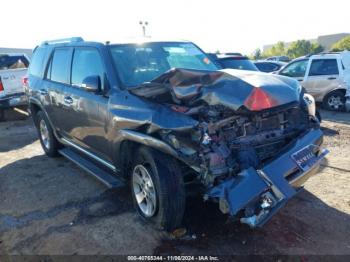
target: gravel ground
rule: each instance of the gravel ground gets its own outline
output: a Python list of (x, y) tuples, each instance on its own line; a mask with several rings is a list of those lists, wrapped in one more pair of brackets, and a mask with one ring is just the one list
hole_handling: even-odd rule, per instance
[(176, 240), (169, 234), (157, 231), (142, 222), (134, 212), (128, 188), (108, 190), (89, 175), (64, 158), (51, 159), (45, 156), (37, 139), (37, 135), (30, 119), (17, 112), (8, 112), (8, 121), (0, 123), (0, 254), (41, 254), (45, 255), (66, 254), (130, 254), (150, 255), (167, 254), (217, 255), (264, 254), (307, 255), (314, 254), (329, 255), (350, 254), (350, 114), (326, 112), (322, 111), (325, 145), (331, 152), (324, 163), (319, 174), (307, 181), (305, 188), (293, 199), (270, 221), (262, 229), (252, 230), (246, 226), (230, 222), (218, 210), (216, 205), (205, 203), (198, 199), (189, 199), (184, 221), (187, 234)]

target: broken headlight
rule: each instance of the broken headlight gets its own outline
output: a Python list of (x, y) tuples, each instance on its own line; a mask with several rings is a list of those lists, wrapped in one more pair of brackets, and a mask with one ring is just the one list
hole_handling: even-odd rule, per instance
[(305, 93), (303, 96), (304, 101), (306, 105), (308, 112), (308, 114), (315, 117), (316, 113), (316, 106), (315, 101), (312, 95), (308, 94)]

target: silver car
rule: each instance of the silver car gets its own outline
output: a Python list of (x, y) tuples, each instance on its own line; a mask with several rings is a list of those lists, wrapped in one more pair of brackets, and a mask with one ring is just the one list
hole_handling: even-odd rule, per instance
[(294, 60), (277, 72), (277, 74), (292, 77), (301, 82), (301, 84), (309, 94), (313, 95), (316, 101), (322, 103), (324, 108), (331, 110), (343, 110), (347, 107), (350, 111), (350, 51), (345, 51), (340, 53), (325, 53), (302, 57)]

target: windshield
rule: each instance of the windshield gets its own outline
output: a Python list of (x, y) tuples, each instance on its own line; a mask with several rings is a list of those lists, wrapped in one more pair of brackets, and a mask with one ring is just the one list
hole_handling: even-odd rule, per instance
[(192, 43), (185, 43), (177, 42), (173, 43), (169, 42), (164, 43), (160, 42), (155, 43), (147, 43), (140, 45), (134, 44), (114, 45), (110, 48), (112, 57), (117, 69), (120, 78), (124, 86), (129, 87), (135, 87), (145, 82), (149, 82), (172, 68), (179, 68), (203, 70), (216, 70), (218, 69), (205, 54)]
[(241, 70), (258, 71), (259, 71), (258, 69), (250, 60), (246, 59), (223, 59), (219, 60), (223, 68), (237, 69)]

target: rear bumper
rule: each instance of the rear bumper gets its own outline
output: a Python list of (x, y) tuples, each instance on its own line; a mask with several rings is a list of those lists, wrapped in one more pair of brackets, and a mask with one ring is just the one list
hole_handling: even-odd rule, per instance
[[(323, 134), (319, 129), (311, 129), (286, 150), (276, 159), (269, 163), (259, 170), (251, 168), (244, 170), (235, 177), (209, 190), (207, 197), (219, 200), (221, 212), (228, 213), (233, 216), (242, 215), (240, 221), (247, 224), (252, 227), (258, 227), (263, 225), (291, 198), (299, 191), (303, 183), (311, 176), (317, 172), (320, 163), (328, 151), (319, 147), (321, 145)], [(317, 149), (316, 157), (310, 166), (306, 169), (301, 169), (291, 157), (295, 153), (310, 145), (315, 145)]]
[(0, 97), (0, 107), (1, 109), (5, 109), (28, 104), (28, 99), (25, 93), (17, 93), (19, 94), (14, 94), (3, 97)]

